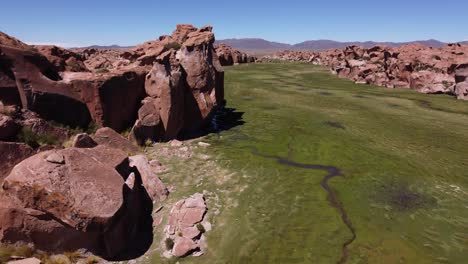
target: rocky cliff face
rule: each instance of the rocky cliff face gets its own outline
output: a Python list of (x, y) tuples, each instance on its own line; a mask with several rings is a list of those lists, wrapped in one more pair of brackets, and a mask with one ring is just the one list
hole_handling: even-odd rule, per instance
[(214, 36), (209, 25), (198, 29), (190, 25), (178, 25), (172, 36), (162, 36), (157, 40), (147, 42), (127, 51), (83, 49), (71, 51), (52, 46), (29, 46), (13, 38), (3, 34), (0, 39), (0, 101), (9, 105), (19, 105), (24, 109), (32, 110), (45, 119), (54, 120), (67, 125), (85, 127), (94, 121), (97, 125), (109, 127), (117, 131), (121, 131), (134, 125), (133, 138), (140, 143), (148, 139), (155, 140), (167, 140), (175, 138), (183, 131), (188, 132), (196, 130), (205, 123), (215, 109), (224, 104), (223, 85), (224, 73), (213, 46)]
[(396, 48), (378, 46), (371, 48), (363, 48), (356, 46), (350, 46), (341, 51), (336, 49), (321, 52), (305, 51), (286, 51), (277, 53), (272, 56), (265, 57), (264, 60), (278, 59), (282, 60), (306, 62), (330, 67), (332, 72), (343, 78), (351, 79), (357, 83), (372, 84), (389, 88), (409, 88), (424, 93), (442, 93), (454, 95), (461, 99), (465, 98), (463, 94), (464, 84), (454, 84), (463, 82), (461, 77), (465, 74), (461, 65), (468, 63), (468, 45), (450, 44), (440, 48), (433, 48), (418, 44), (411, 44)]

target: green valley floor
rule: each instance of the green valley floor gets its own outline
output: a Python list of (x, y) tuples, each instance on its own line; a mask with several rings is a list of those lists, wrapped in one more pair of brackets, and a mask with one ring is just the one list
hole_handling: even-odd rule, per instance
[[(327, 69), (313, 65), (272, 63), (243, 65), (226, 68), (225, 85), (227, 106), (234, 109), (245, 123), (219, 133), (213, 133), (187, 144), (193, 146), (194, 155), (186, 160), (175, 158), (160, 158), (169, 170), (159, 175), (164, 182), (175, 187), (167, 204), (194, 193), (205, 191), (209, 209), (208, 216), (214, 228), (206, 234), (208, 249), (204, 256), (182, 259), (162, 260), (158, 248), (161, 234), (156, 234), (154, 249), (143, 262), (152, 263), (282, 263), (468, 263), (468, 103), (443, 95), (426, 95), (407, 90), (387, 89), (372, 86), (358, 85), (330, 74)], [(146, 149), (149, 156), (154, 155), (161, 146)], [(208, 142), (210, 147), (198, 147), (197, 141)]]

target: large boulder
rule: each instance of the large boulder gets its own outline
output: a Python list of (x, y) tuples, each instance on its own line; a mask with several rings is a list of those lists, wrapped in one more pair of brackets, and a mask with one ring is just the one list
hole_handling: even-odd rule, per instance
[(130, 166), (137, 168), (141, 176), (142, 183), (151, 199), (155, 202), (162, 201), (166, 199), (169, 193), (166, 187), (156, 174), (154, 173), (153, 169), (145, 155), (136, 155), (129, 158), (130, 162)]
[(112, 129), (108, 127), (104, 127), (97, 130), (93, 137), (93, 140), (100, 145), (108, 146), (109, 147), (119, 149), (127, 153), (135, 153), (139, 151), (139, 148), (127, 139)]
[[(160, 38), (164, 41), (170, 39), (179, 43), (180, 49), (171, 48), (161, 53), (155, 60), (153, 67), (146, 78), (145, 87), (147, 98), (142, 101), (142, 105), (138, 113), (138, 118), (132, 130), (132, 136), (138, 144), (144, 144), (147, 140), (156, 141), (164, 141), (173, 139), (184, 133), (192, 133), (200, 129), (210, 118), (215, 109), (224, 104), (224, 73), (213, 46), (214, 40), (214, 35), (210, 26), (206, 26), (199, 29), (186, 25), (179, 25), (171, 37), (165, 36)], [(158, 46), (152, 42), (151, 46)]]
[(21, 242), (34, 243), (36, 248), (52, 252), (72, 251), (83, 248), (109, 259), (118, 259), (122, 253), (127, 252), (143, 239), (142, 234), (151, 234), (151, 201), (141, 183), (141, 178), (137, 169), (130, 166), (126, 153), (106, 146), (98, 146), (94, 148), (72, 148), (42, 152), (23, 161), (15, 167), (4, 181), (0, 198), (0, 241), (10, 243)]
[(27, 145), (22, 143), (6, 142), (0, 142), (0, 185), (4, 178), (8, 175), (15, 165), (19, 163), (23, 160), (33, 155), (35, 151), (31, 147)]

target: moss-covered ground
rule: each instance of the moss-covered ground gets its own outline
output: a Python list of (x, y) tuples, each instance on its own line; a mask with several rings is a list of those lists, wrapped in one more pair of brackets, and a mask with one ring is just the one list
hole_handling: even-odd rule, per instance
[[(332, 76), (325, 68), (304, 64), (252, 64), (226, 68), (225, 86), (228, 105), (242, 115), (243, 124), (217, 134), (211, 134), (200, 140), (212, 144), (208, 147), (195, 147), (193, 157), (187, 159), (159, 158), (170, 170), (160, 175), (163, 181), (176, 188), (167, 204), (199, 191), (208, 191), (209, 216), (214, 229), (206, 233), (209, 249), (203, 257), (174, 260), (162, 260), (158, 251), (153, 252), (147, 262), (156, 263), (280, 263), (336, 263), (342, 258), (342, 244), (353, 236), (337, 209), (331, 206), (321, 182), (327, 173), (323, 171), (303, 169), (278, 163), (275, 159), (264, 158), (252, 152), (254, 146), (262, 154), (284, 157), (298, 163), (327, 165), (340, 168), (345, 177), (334, 177), (329, 183), (347, 213), (357, 237), (348, 247), (349, 255), (345, 263), (467, 263), (468, 257), (468, 103), (443, 95), (426, 95), (407, 90), (387, 89), (357, 84)], [(155, 150), (148, 149), (149, 156)], [(188, 145), (197, 146), (195, 141)]]

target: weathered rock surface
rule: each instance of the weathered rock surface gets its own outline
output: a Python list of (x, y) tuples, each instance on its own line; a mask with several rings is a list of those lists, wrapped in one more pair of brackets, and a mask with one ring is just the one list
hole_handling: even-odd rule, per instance
[[(45, 56), (24, 44), (16, 48), (0, 45), (0, 61), (2, 72), (0, 79), (0, 94), (2, 101), (7, 100), (10, 104), (22, 105), (22, 107), (36, 112), (44, 118), (54, 120), (72, 126), (87, 126), (92, 120), (99, 125), (112, 127), (117, 130), (121, 130), (133, 124), (140, 101), (144, 98), (144, 77), (146, 73), (145, 69), (118, 70), (104, 74), (94, 74), (86, 72), (58, 72), (62, 69), (67, 70), (67, 66), (61, 67), (49, 61)], [(67, 57), (61, 53), (57, 56)], [(85, 70), (79, 67), (74, 70)], [(48, 56), (55, 61), (54, 56)], [(62, 57), (57, 57), (59, 61)]]
[(166, 199), (169, 193), (166, 187), (157, 175), (153, 171), (153, 169), (145, 155), (137, 155), (129, 158), (130, 162), (130, 166), (137, 168), (141, 176), (142, 183), (149, 195), (153, 202), (154, 203), (160, 201), (162, 201)]
[(93, 136), (93, 140), (100, 145), (103, 145), (122, 150), (123, 151), (127, 153), (135, 153), (139, 151), (138, 147), (130, 142), (130, 141), (122, 136), (118, 133), (112, 129), (107, 127), (105, 127), (97, 130), (95, 134)]
[(169, 217), (169, 222), (165, 229), (165, 233), (166, 235), (165, 240), (170, 239), (174, 242), (174, 245), (170, 252), (172, 256), (181, 257), (189, 255), (196, 252), (201, 253), (201, 240), (203, 228), (200, 226), (205, 216), (207, 209), (203, 194), (197, 193), (185, 199), (178, 201), (171, 210)]
[(48, 45), (37, 45), (39, 46), (34, 46), (39, 52), (47, 58), (49, 62), (50, 62), (55, 66), (55, 70), (59, 72), (67, 71), (78, 72), (84, 72), (88, 70), (84, 63), (84, 57), (79, 54), (74, 52), (60, 47)]
[(396, 48), (391, 48), (379, 46), (367, 49), (356, 46), (350, 46), (342, 50), (334, 49), (321, 52), (307, 51), (285, 51), (263, 58), (264, 61), (275, 59), (306, 62), (330, 67), (333, 73), (337, 74), (340, 78), (346, 78), (362, 84), (373, 84), (389, 88), (410, 88), (419, 92), (432, 94), (437, 93), (452, 94), (461, 99), (465, 98), (466, 86), (462, 80), (456, 80), (455, 72), (458, 68), (458, 75), (463, 77), (463, 65), (468, 63), (468, 45), (450, 44), (440, 48), (433, 48), (418, 44), (410, 44)]
[(158, 42), (147, 43), (145, 47), (138, 48), (147, 53), (151, 50), (154, 60), (154, 65), (146, 79), (145, 87), (148, 97), (143, 101), (143, 105), (138, 112), (139, 117), (134, 126), (132, 134), (135, 140), (140, 144), (148, 140), (157, 141), (174, 139), (182, 133), (189, 133), (199, 130), (207, 121), (216, 108), (224, 105), (224, 73), (214, 49), (214, 35), (210, 26), (203, 27), (198, 29), (188, 25), (179, 25), (171, 36), (162, 36)]
[[(42, 152), (23, 161), (15, 167), (4, 181), (0, 198), (0, 241), (13, 243), (18, 241), (34, 243), (36, 248), (53, 252), (73, 250), (83, 248), (110, 259), (116, 258), (130, 249), (142, 239), (141, 232), (148, 232), (147, 223), (151, 223), (151, 202), (141, 183), (141, 177), (137, 170), (129, 166), (129, 160), (124, 152), (105, 146), (98, 146), (94, 148), (72, 148)], [(128, 182), (131, 174), (133, 182)]]
[(33, 155), (35, 151), (31, 147), (23, 143), (3, 142), (0, 141), (0, 185), (4, 178), (8, 175), (15, 165), (19, 163), (23, 160)]
[(147, 42), (127, 50), (74, 49), (73, 51), (53, 46), (28, 46), (20, 41), (3, 34), (0, 39), (0, 100), (9, 105), (20, 105), (25, 109), (35, 112), (43, 119), (57, 121), (68, 126), (87, 127), (92, 121), (102, 127), (109, 127), (120, 132), (134, 125), (134, 139), (141, 144), (148, 140), (156, 141), (173, 139), (183, 133), (193, 133), (206, 123), (215, 109), (224, 104), (224, 73), (213, 46), (214, 36), (209, 25), (198, 29), (190, 25), (179, 25), (171, 36), (164, 35), (157, 40)]
[(251, 63), (256, 61), (256, 58), (238, 50), (237, 50), (230, 46), (229, 46), (222, 43), (215, 47), (216, 53), (220, 62), (221, 66), (227, 66), (239, 64), (244, 63)]
[(454, 88), (454, 93), (457, 97), (459, 99), (468, 100), (468, 63), (466, 64), (462, 64), (458, 66), (455, 70), (455, 78), (456, 84)]

